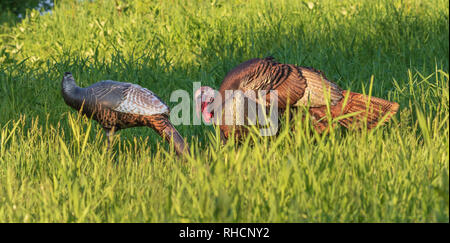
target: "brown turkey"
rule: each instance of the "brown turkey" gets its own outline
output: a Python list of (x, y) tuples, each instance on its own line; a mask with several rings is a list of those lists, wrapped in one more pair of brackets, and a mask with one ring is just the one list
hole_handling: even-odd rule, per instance
[[(366, 96), (361, 94), (343, 90), (335, 84), (328, 80), (322, 72), (310, 67), (302, 67), (289, 64), (277, 63), (272, 56), (263, 59), (255, 58), (240, 64), (230, 71), (223, 81), (217, 94), (211, 87), (205, 86), (200, 87), (195, 93), (196, 106), (206, 122), (210, 122), (212, 118), (219, 120), (222, 139), (227, 139), (234, 128), (236, 137), (245, 132), (245, 127), (226, 124), (220, 118), (214, 117), (213, 108), (227, 109), (225, 105), (226, 98), (222, 102), (222, 97), (226, 97), (227, 90), (253, 91), (264, 90), (268, 91), (276, 90), (278, 98), (278, 109), (282, 114), (289, 104), (290, 111), (300, 107), (308, 107), (316, 130), (321, 133), (328, 128), (327, 111), (327, 100), (329, 100), (331, 117), (335, 118), (346, 114), (350, 115), (338, 121), (341, 125), (348, 128), (354, 125), (361, 125), (364, 120), (369, 130), (374, 127), (380, 122), (386, 122), (397, 112), (399, 107), (398, 103), (392, 102), (379, 98)], [(247, 113), (248, 98), (241, 105), (245, 105), (243, 112)], [(220, 93), (220, 102), (214, 102)], [(267, 97), (264, 106), (268, 106)], [(213, 120), (216, 125), (218, 120)]]
[(173, 141), (176, 152), (180, 154), (189, 152), (189, 148), (179, 133), (170, 122), (168, 117), (169, 113), (169, 109), (167, 105), (163, 103), (159, 97), (149, 90), (136, 84), (120, 82), (108, 80), (98, 82), (86, 88), (82, 88), (77, 86), (71, 72), (65, 72), (62, 82), (62, 95), (66, 104), (77, 110), (79, 110), (88, 117), (91, 117), (98, 122), (106, 132), (109, 149), (114, 133), (125, 128), (141, 126), (147, 126), (152, 128), (169, 142)]

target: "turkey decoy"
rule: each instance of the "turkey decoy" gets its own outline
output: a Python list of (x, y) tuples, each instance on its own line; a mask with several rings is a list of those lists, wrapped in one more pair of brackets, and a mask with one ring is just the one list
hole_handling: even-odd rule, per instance
[(149, 90), (136, 84), (113, 81), (109, 80), (97, 82), (86, 88), (82, 88), (77, 86), (71, 72), (66, 72), (62, 80), (62, 95), (66, 104), (77, 110), (79, 110), (88, 117), (91, 117), (98, 122), (106, 132), (109, 149), (114, 133), (121, 129), (140, 126), (147, 126), (152, 128), (161, 136), (165, 138), (168, 142), (173, 141), (176, 152), (179, 154), (190, 152), (188, 146), (184, 141), (182, 137), (174, 127), (169, 120), (169, 109), (167, 105), (163, 103), (159, 97)]
[[(290, 110), (294, 110), (300, 107), (308, 107), (316, 130), (321, 133), (328, 128), (327, 113), (327, 99), (330, 103), (330, 113), (333, 118), (352, 113), (352, 115), (338, 121), (341, 125), (347, 128), (355, 124), (361, 125), (364, 120), (369, 130), (374, 127), (380, 122), (386, 122), (397, 112), (399, 107), (397, 103), (374, 97), (370, 97), (357, 93), (343, 90), (335, 84), (328, 80), (322, 72), (313, 68), (296, 66), (291, 64), (284, 64), (276, 62), (273, 57), (267, 57), (263, 59), (255, 58), (240, 64), (230, 71), (224, 79), (217, 95), (211, 87), (205, 86), (200, 87), (195, 93), (196, 108), (202, 113), (203, 118), (207, 123), (211, 118), (220, 119), (213, 122), (220, 121), (221, 137), (226, 140), (234, 128), (237, 135), (245, 131), (245, 127), (226, 124), (220, 118), (214, 117), (213, 107), (226, 108), (225, 101), (213, 102), (219, 93), (221, 98), (225, 97), (225, 91), (229, 90), (245, 92), (251, 90), (255, 91), (262, 90), (276, 90), (278, 99), (278, 110), (282, 112), (289, 106)], [(264, 106), (269, 106), (266, 99)], [(243, 110), (248, 113), (246, 105)]]

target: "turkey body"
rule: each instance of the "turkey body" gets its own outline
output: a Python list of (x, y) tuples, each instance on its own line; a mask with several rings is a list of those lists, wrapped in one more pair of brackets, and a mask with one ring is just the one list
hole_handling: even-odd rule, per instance
[(113, 134), (119, 130), (131, 127), (146, 126), (150, 127), (169, 142), (173, 141), (175, 149), (179, 155), (190, 150), (182, 137), (169, 121), (169, 109), (167, 105), (163, 103), (159, 97), (149, 90), (136, 84), (120, 82), (108, 80), (99, 82), (85, 88), (78, 87), (71, 73), (65, 72), (62, 82), (62, 95), (65, 103), (76, 110), (81, 110), (82, 113), (98, 122), (104, 129), (108, 138), (108, 149), (112, 138)]
[[(284, 64), (276, 62), (271, 56), (263, 59), (255, 58), (240, 64), (230, 71), (224, 79), (219, 89), (219, 93), (221, 97), (226, 97), (226, 90), (239, 90), (243, 92), (252, 91), (277, 91), (278, 105), (279, 114), (284, 112), (289, 107), (291, 111), (301, 107), (307, 107), (312, 118), (315, 129), (319, 132), (326, 130), (329, 126), (326, 118), (327, 114), (327, 102), (329, 102), (331, 116), (334, 118), (347, 114), (354, 114), (338, 122), (345, 127), (350, 127), (354, 125), (362, 125), (365, 121), (368, 129), (375, 127), (380, 122), (386, 122), (398, 111), (399, 105), (397, 103), (374, 97), (370, 97), (360, 94), (344, 90), (327, 79), (321, 71), (308, 67), (302, 67), (290, 64)], [(227, 139), (231, 132), (235, 129), (235, 134), (239, 136), (247, 131), (243, 126), (229, 125), (222, 121), (220, 127), (223, 138)], [(262, 105), (267, 107), (269, 100), (267, 96)], [(220, 104), (223, 109), (226, 98)], [(249, 112), (244, 107), (245, 114)], [(217, 103), (210, 106), (217, 106)]]

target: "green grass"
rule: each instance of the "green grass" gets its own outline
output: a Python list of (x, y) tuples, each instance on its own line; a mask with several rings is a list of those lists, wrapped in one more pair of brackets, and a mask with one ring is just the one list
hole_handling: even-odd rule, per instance
[[(120, 9), (109, 1), (57, 1), (52, 13), (42, 15), (32, 10), (22, 22), (0, 22), (0, 222), (449, 222), (449, 0), (357, 1), (158, 1), (121, 1)], [(356, 132), (338, 128), (325, 135), (318, 135), (297, 116), (295, 130), (286, 129), (290, 125), (282, 124), (279, 136), (270, 138), (251, 135), (242, 144), (231, 141), (224, 146), (220, 145), (216, 130), (209, 126), (177, 126), (178, 131), (190, 141), (193, 157), (180, 158), (149, 128), (134, 128), (121, 131), (115, 139), (114, 155), (107, 154), (105, 136), (97, 123), (79, 115), (64, 103), (60, 93), (62, 72), (71, 71), (80, 85), (85, 86), (106, 79), (137, 83), (152, 90), (168, 103), (172, 90), (185, 89), (192, 95), (192, 82), (198, 82), (218, 88), (226, 72), (243, 60), (271, 55), (283, 62), (316, 67), (343, 88), (367, 93), (373, 77), (372, 95), (398, 102), (401, 109), (389, 124), (371, 131)]]

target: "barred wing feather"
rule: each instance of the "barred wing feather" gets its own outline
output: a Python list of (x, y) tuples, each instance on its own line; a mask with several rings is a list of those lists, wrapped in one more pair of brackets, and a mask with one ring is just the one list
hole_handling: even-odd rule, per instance
[(145, 115), (168, 114), (169, 110), (168, 106), (157, 96), (151, 91), (147, 89), (135, 84), (131, 84), (125, 93), (125, 98), (118, 106), (114, 108), (115, 111), (140, 115)]

